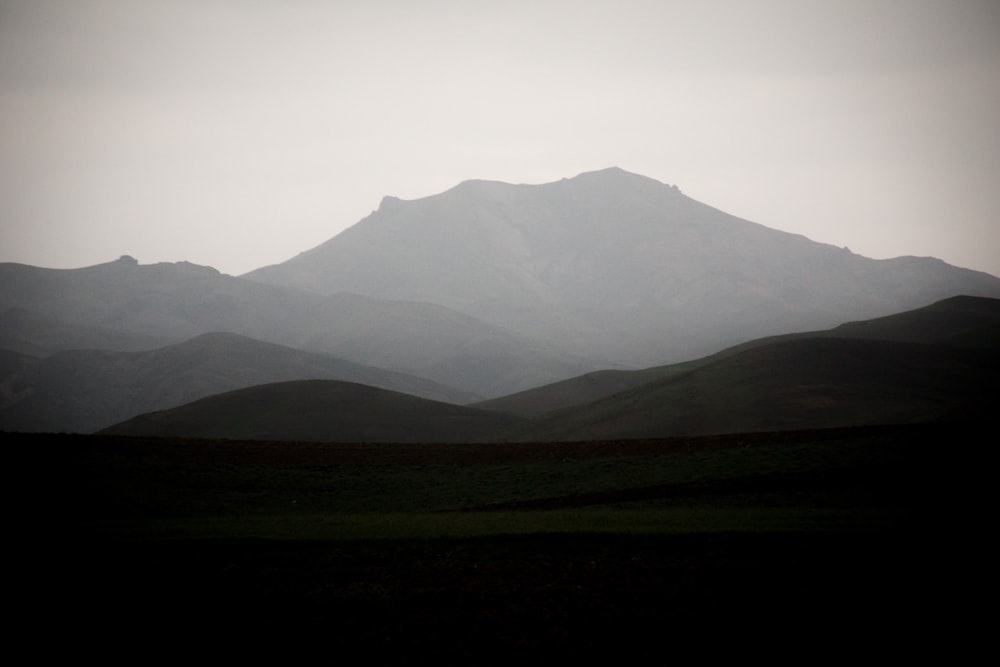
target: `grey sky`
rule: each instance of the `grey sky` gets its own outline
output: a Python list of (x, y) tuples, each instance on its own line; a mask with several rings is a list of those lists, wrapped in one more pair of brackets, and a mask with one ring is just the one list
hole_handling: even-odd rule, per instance
[(132, 253), (142, 262), (189, 260), (235, 274), (286, 259), (335, 235), (375, 209), (384, 194), (409, 199), (438, 193), (470, 177), (535, 184), (613, 165), (677, 185), (688, 195), (735, 215), (872, 256), (929, 255), (1000, 276), (1000, 2), (963, 0), (550, 1), (296, 0), (0, 0), (0, 260), (56, 267), (85, 266)]

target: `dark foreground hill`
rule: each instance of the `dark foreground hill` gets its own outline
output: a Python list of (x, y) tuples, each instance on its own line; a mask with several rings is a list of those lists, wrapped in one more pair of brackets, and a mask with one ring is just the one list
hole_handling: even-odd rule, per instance
[(431, 399), (459, 403), (469, 401), (470, 395), (415, 376), (370, 367), (322, 354), (310, 353), (233, 334), (209, 333), (179, 344), (140, 352), (120, 352), (108, 350), (66, 350), (41, 359), (6, 353), (10, 363), (0, 365), (0, 386), (3, 390), (3, 400), (0, 404), (0, 430), (67, 432), (91, 432), (147, 412), (175, 407), (207, 396), (259, 384), (304, 379), (332, 379), (360, 383)]
[(311, 380), (267, 384), (215, 395), (173, 409), (142, 415), (105, 429), (103, 433), (119, 435), (240, 439), (363, 442), (464, 442), (488, 439), (492, 434), (504, 431), (520, 421), (517, 417), (418, 398), (408, 395), (353, 383), (323, 380)]
[(649, 382), (594, 402), (561, 410), (527, 423), (515, 437), (529, 441), (640, 438), (880, 424), (927, 422), (988, 418), (995, 410), (1000, 393), (996, 378), (1000, 370), (1000, 351), (857, 339), (806, 338), (757, 346), (678, 374)]

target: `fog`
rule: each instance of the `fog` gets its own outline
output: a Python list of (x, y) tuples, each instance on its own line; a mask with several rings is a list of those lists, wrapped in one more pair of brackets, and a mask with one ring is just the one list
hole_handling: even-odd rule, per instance
[(0, 259), (52, 267), (85, 266), (131, 253), (142, 262), (190, 260), (234, 275), (284, 260), (326, 240), (370, 213), (385, 194), (407, 199), (429, 196), (470, 178), (540, 184), (613, 165), (678, 186), (691, 197), (744, 218), (874, 257), (934, 255), (954, 264), (1000, 274), (1000, 189), (1000, 38), (1000, 5), (987, 1), (763, 2), (363, 2), (188, 0), (1, 1), (0, 13)]

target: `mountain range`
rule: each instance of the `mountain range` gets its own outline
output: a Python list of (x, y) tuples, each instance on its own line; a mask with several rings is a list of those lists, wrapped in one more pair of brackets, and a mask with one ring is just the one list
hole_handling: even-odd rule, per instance
[[(679, 422), (646, 427), (579, 430), (580, 414), (559, 425), (556, 414), (661, 383), (661, 397), (635, 413), (681, 399), (694, 379), (730, 391), (721, 378), (754, 385), (730, 364), (762, 370), (788, 356), (777, 385), (832, 370), (814, 360), (869, 355), (871, 365), (887, 358), (917, 374), (922, 350), (971, 390), (982, 382), (974, 357), (990, 370), (991, 305), (1000, 295), (1000, 279), (929, 258), (874, 260), (734, 217), (685, 196), (677, 188), (614, 167), (539, 186), (469, 180), (444, 193), (412, 201), (386, 198), (375, 212), (330, 240), (285, 262), (236, 277), (189, 263), (142, 265), (128, 255), (109, 263), (69, 271), (0, 263), (0, 430), (89, 431), (229, 392), (300, 380), (362, 385), (434, 402), (514, 415), (493, 437), (635, 437), (684, 428)], [(935, 402), (932, 391), (923, 405), (881, 417), (909, 420)], [(755, 429), (793, 424), (770, 416), (747, 425)], [(938, 395), (962, 394), (960, 411), (970, 400), (956, 382)], [(744, 416), (753, 411), (731, 395), (730, 407)], [(860, 380), (864, 392), (874, 387), (875, 377)], [(586, 407), (593, 424), (603, 408)], [(365, 395), (378, 405), (386, 398), (377, 392)]]
[(534, 340), (555, 341), (564, 351), (638, 368), (694, 358), (746, 340), (774, 334), (832, 327), (848, 320), (865, 319), (916, 308), (956, 294), (1000, 297), (1000, 280), (993, 276), (957, 268), (931, 258), (868, 259), (838, 248), (737, 218), (685, 196), (678, 188), (613, 167), (542, 185), (521, 185), (469, 180), (443, 193), (410, 202), (386, 197), (375, 212), (330, 240), (283, 263), (249, 272), (245, 279), (322, 294), (350, 291), (370, 297), (431, 303), (451, 308)]

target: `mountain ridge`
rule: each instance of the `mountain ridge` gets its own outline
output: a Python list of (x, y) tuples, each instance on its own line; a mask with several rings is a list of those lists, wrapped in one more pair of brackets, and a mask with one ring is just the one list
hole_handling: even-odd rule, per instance
[(1000, 278), (923, 258), (875, 260), (733, 216), (684, 195), (675, 187), (613, 167), (535, 186), (472, 179), (436, 195), (413, 200), (383, 199), (379, 209), (326, 242), (286, 262), (237, 277), (185, 262), (143, 265), (128, 255), (106, 264), (63, 270), (0, 263), (0, 320), (17, 324), (0, 332), (0, 347), (39, 356), (73, 348), (138, 349), (174, 344), (211, 331), (227, 332), (426, 378), (487, 399), (605, 369), (640, 369), (699, 358), (755, 338), (826, 328), (918, 307), (958, 294), (1000, 298)]
[(441, 193), (413, 200), (385, 199), (379, 209), (329, 240), (285, 262), (243, 274), (245, 279), (320, 293), (346, 291), (382, 298), (438, 303), (533, 339), (558, 339), (565, 350), (585, 356), (599, 355), (633, 367), (681, 361), (753, 338), (790, 331), (829, 327), (851, 319), (864, 319), (920, 306), (959, 293), (1000, 297), (1000, 278), (948, 265), (937, 259), (903, 258), (876, 260), (733, 216), (683, 195), (676, 187), (613, 167), (539, 185), (513, 185), (496, 181), (466, 181)]

